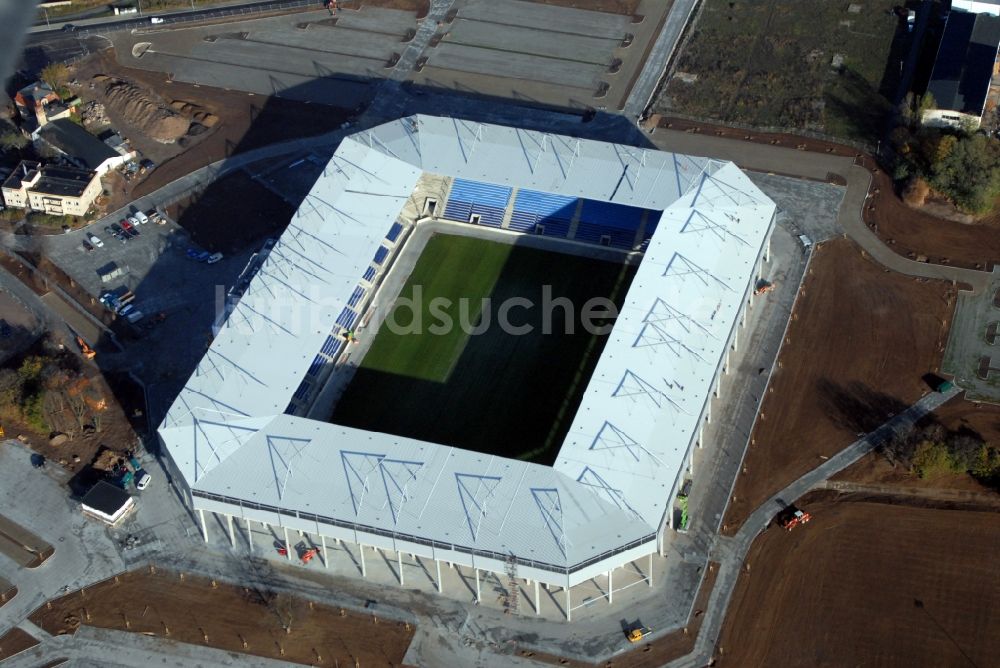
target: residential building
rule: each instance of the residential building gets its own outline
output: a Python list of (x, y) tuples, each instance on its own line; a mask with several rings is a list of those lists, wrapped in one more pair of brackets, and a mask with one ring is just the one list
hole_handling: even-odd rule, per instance
[(39, 150), (48, 149), (82, 169), (93, 170), (100, 176), (134, 158), (134, 153), (128, 152), (123, 156), (77, 124), (67, 119), (59, 119), (47, 124), (34, 132), (32, 136)]
[(964, 11), (952, 11), (948, 18), (938, 51), (927, 91), (934, 97), (934, 106), (922, 115), (924, 125), (942, 127), (979, 127), (987, 110), (987, 102), (993, 77), (997, 74), (997, 56), (1000, 45), (1000, 17), (985, 13), (972, 13)]
[(112, 526), (116, 525), (132, 510), (136, 507), (134, 500), (125, 490), (102, 479), (81, 499), (82, 510), (85, 514)]
[(45, 108), (48, 104), (58, 102), (60, 96), (48, 85), (40, 80), (19, 90), (15, 95), (14, 102), (22, 119), (30, 123), (34, 122), (41, 126), (47, 122)]
[(2, 184), (2, 194), (5, 205), (9, 207), (22, 208), (58, 215), (73, 215), (80, 216), (86, 214), (101, 191), (100, 180), (96, 172), (69, 167), (51, 165), (43, 166), (38, 162), (22, 161), (8, 178)]

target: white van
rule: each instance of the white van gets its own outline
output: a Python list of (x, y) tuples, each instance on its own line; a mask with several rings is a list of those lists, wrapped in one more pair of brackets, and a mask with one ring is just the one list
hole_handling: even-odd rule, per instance
[(149, 222), (149, 218), (144, 213), (140, 211), (136, 211), (133, 216), (140, 224), (144, 225)]
[(218, 262), (222, 260), (224, 256), (221, 252), (216, 252), (209, 256), (206, 261), (209, 264), (213, 264)]
[(798, 238), (800, 242), (805, 250), (810, 250), (813, 245), (813, 241), (809, 237), (805, 235), (799, 235)]
[(151, 481), (151, 477), (150, 474), (144, 471), (140, 470), (139, 474), (136, 479), (135, 485), (137, 489), (141, 491), (147, 488)]

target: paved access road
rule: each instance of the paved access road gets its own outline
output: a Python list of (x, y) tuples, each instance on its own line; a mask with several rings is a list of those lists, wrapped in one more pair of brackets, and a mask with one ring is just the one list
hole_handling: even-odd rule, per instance
[(773, 519), (776, 513), (820, 483), (846, 468), (890, 438), (908, 433), (919, 420), (962, 392), (959, 388), (955, 387), (944, 393), (932, 392), (923, 397), (905, 411), (896, 416), (874, 431), (866, 435), (774, 495), (750, 515), (737, 534), (731, 538), (717, 537), (714, 558), (720, 562), (719, 574), (707, 607), (694, 652), (667, 665), (676, 668), (707, 665), (711, 660), (743, 562), (755, 538)]

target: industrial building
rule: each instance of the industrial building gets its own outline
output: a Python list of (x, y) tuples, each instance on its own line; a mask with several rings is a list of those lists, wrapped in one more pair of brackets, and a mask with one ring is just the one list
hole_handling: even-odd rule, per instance
[[(207, 513), (218, 514), (235, 546), (238, 533), (263, 523), (290, 542), (289, 532), (306, 532), (323, 551), (333, 540), (351, 546), (364, 576), (374, 549), (401, 560), (404, 552), (422, 561), (440, 591), (442, 567), (462, 569), (475, 579), (478, 599), (481, 571), (503, 575), (514, 603), (522, 591), (536, 615), (541, 608), (539, 585), (565, 593), (565, 619), (575, 610), (572, 587), (599, 578), (609, 603), (622, 586), (614, 574), (626, 565), (651, 585), (652, 561), (662, 554), (681, 517), (678, 494), (693, 474), (692, 460), (738, 339), (770, 241), (777, 208), (737, 166), (727, 162), (447, 118), (411, 116), (346, 137), (253, 279), (157, 430), (175, 480), (182, 486), (208, 540)], [(380, 292), (414, 227), (437, 220), (490, 227), (500, 235), (540, 235), (559, 243), (603, 246), (642, 260), (553, 467), (325, 423), (328, 388), (353, 364), (347, 335), (377, 312), (383, 318), (396, 296)]]

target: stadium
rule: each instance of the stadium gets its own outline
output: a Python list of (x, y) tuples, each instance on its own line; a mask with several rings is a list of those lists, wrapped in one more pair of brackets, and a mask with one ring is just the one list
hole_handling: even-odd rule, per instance
[[(233, 304), (210, 347), (157, 430), (169, 468), (209, 539), (206, 512), (218, 515), (235, 546), (235, 531), (261, 525), (282, 537), (290, 560), (290, 532), (307, 534), (326, 555), (327, 540), (351, 548), (366, 576), (365, 553), (394, 554), (401, 566), (404, 553), (432, 565), (424, 570), (442, 591), (441, 566), (472, 572), (478, 601), (482, 572), (503, 578), (506, 608), (517, 613), (519, 597), (540, 613), (539, 585), (565, 593), (564, 616), (571, 620), (573, 587), (600, 578), (608, 601), (635, 577), (614, 579), (619, 568), (652, 586), (653, 559), (688, 521), (683, 489), (692, 478), (692, 458), (708, 421), (769, 247), (777, 207), (733, 163), (448, 118), (411, 116), (346, 137), (249, 284)], [(394, 334), (386, 322), (416, 285), (433, 297), (520, 299), (544, 285), (568, 303), (599, 296), (618, 307), (610, 333), (510, 335), (493, 326), (473, 335), (456, 328), (438, 336)]]

